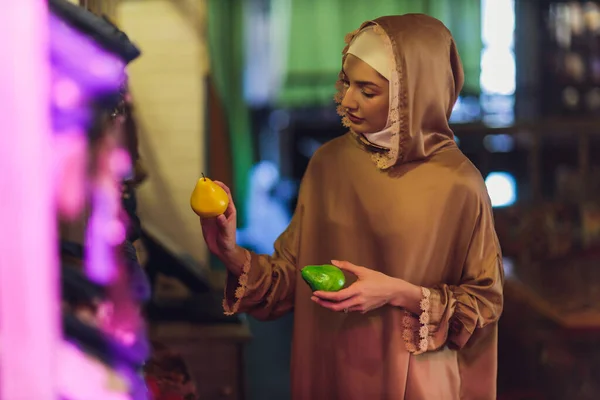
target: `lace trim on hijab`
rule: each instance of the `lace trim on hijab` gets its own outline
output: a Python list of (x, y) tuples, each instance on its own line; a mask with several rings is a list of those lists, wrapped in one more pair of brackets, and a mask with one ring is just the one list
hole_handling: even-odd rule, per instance
[(251, 263), (251, 256), (250, 252), (246, 250), (246, 260), (242, 267), (242, 274), (239, 276), (234, 296), (235, 303), (230, 307), (228, 300), (228, 284), (226, 284), (224, 291), (224, 296), (223, 303), (224, 314), (229, 316), (233, 315), (238, 312), (240, 305), (241, 301), (245, 294), (247, 286), (248, 280), (248, 275), (250, 271)]
[(431, 290), (422, 287), (422, 298), (420, 302), (421, 313), (418, 320), (419, 324), (415, 324), (415, 319), (412, 314), (406, 311), (403, 320), (403, 324), (404, 328), (403, 333), (403, 338), (405, 342), (406, 349), (411, 353), (415, 355), (421, 354), (427, 351), (429, 343), (429, 331), (430, 309), (431, 305), (430, 302)]
[[(401, 88), (406, 87), (404, 83), (404, 75), (399, 62), (396, 56), (396, 44), (391, 36), (387, 34), (383, 28), (375, 23), (373, 31), (383, 37), (390, 57), (393, 57), (393, 63), (394, 67), (392, 71), (390, 85), (390, 109), (386, 126), (392, 126), (391, 147), (388, 151), (378, 151), (377, 146), (373, 149), (374, 151), (371, 157), (378, 168), (384, 170), (393, 167), (397, 162), (401, 161), (404, 153), (405, 143), (406, 139), (409, 135), (408, 131), (407, 92)], [(345, 110), (341, 105), (345, 92), (343, 71), (340, 71), (335, 87), (337, 91), (334, 99), (337, 104), (337, 112), (342, 118), (342, 124), (350, 129), (351, 126), (349, 121), (345, 114)], [(344, 40), (346, 44), (342, 53), (345, 58), (350, 44), (353, 39), (367, 24), (358, 29), (346, 35)], [(350, 131), (357, 139), (368, 147), (371, 147), (369, 142), (361, 135), (353, 131)]]

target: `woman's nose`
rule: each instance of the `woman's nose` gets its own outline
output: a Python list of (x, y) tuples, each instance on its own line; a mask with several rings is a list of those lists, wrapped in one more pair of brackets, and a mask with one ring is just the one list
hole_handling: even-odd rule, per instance
[(343, 98), (341, 103), (342, 107), (347, 108), (345, 109), (355, 110), (357, 107), (357, 103), (354, 99), (353, 92), (352, 88), (348, 88)]

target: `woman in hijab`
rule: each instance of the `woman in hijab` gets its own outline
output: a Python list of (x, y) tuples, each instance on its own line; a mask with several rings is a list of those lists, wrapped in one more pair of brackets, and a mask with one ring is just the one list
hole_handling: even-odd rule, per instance
[[(425, 15), (386, 16), (368, 22), (347, 37), (340, 80), (339, 109), (350, 132), (323, 145), (312, 158), (301, 183), (298, 204), (290, 225), (276, 241), (274, 255), (258, 255), (236, 245), (236, 211), (232, 201), (224, 215), (201, 221), (206, 245), (227, 265), (228, 273), (224, 304), (226, 313), (247, 313), (259, 319), (273, 319), (293, 310), (295, 319), (292, 352), (292, 398), (297, 400), (348, 399), (496, 399), (497, 325), (502, 309), (503, 268), (489, 198), (481, 174), (456, 146), (448, 120), (463, 83), (463, 69), (451, 34), (441, 22)], [(299, 270), (306, 265), (331, 262), (344, 270), (350, 285), (336, 293), (313, 292), (301, 278)]]

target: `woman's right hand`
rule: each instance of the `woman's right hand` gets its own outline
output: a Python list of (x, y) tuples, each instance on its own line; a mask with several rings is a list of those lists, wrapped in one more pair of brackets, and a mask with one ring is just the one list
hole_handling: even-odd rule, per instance
[(224, 213), (216, 217), (210, 218), (200, 218), (202, 228), (203, 236), (209, 250), (223, 261), (225, 262), (229, 259), (233, 258), (237, 247), (236, 243), (237, 215), (235, 205), (232, 198), (230, 190), (226, 185), (219, 181), (213, 182), (224, 189), (228, 196), (229, 200), (229, 204)]

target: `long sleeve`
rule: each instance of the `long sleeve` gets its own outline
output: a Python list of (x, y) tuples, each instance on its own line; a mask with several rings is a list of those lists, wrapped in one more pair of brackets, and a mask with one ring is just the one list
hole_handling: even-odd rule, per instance
[(297, 274), (296, 262), (301, 214), (301, 207), (298, 207), (288, 227), (275, 242), (273, 255), (260, 255), (246, 250), (246, 260), (239, 278), (228, 272), (223, 305), (225, 314), (230, 315), (237, 313), (247, 313), (260, 320), (266, 320), (278, 318), (293, 309)]
[(446, 345), (456, 349), (464, 348), (476, 331), (497, 322), (501, 314), (503, 306), (503, 290), (504, 276), (500, 246), (495, 232), (491, 207), (488, 202), (480, 204), (480, 213), (468, 249), (462, 272), (462, 276), (459, 285), (442, 284), (429, 288), (422, 288), (421, 313), (418, 319), (408, 314), (405, 319), (405, 337), (409, 351), (415, 354), (436, 350)]

